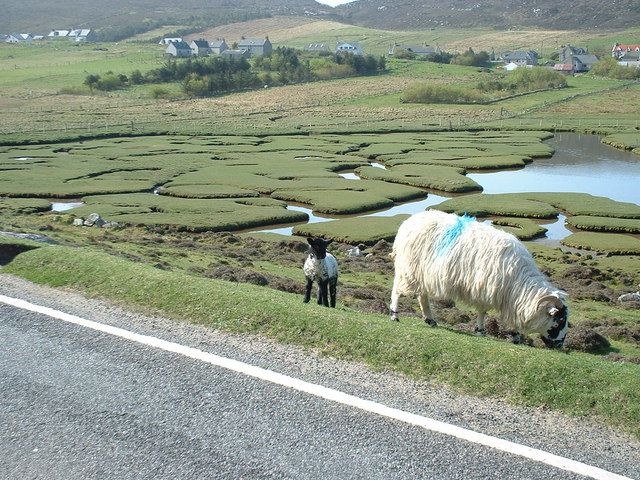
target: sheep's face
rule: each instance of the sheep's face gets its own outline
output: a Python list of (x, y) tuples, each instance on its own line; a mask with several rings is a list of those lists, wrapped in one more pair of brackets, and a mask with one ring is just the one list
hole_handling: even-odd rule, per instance
[(556, 297), (552, 297), (553, 299), (550, 305), (546, 307), (547, 325), (546, 334), (542, 335), (541, 337), (546, 346), (550, 348), (558, 348), (563, 345), (568, 329), (568, 308)]
[(327, 245), (331, 244), (332, 240), (325, 241), (324, 239), (320, 238), (313, 238), (315, 239), (307, 238), (308, 242), (310, 246), (309, 253), (310, 256), (319, 260), (326, 258), (327, 250)]

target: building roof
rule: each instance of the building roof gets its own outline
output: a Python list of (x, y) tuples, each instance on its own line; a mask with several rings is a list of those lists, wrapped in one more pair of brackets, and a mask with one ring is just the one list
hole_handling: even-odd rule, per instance
[(248, 46), (263, 46), (268, 42), (270, 43), (268, 39), (244, 39), (237, 43), (239, 47)]
[(427, 55), (436, 53), (440, 52), (438, 48), (430, 45), (398, 45), (397, 48), (403, 49), (414, 53), (417, 55)]
[(329, 45), (326, 43), (308, 43), (304, 48), (304, 50), (309, 51), (326, 51), (330, 50)]
[(209, 42), (210, 47), (215, 48), (221, 47), (225, 45), (226, 45), (226, 43), (224, 39), (222, 40), (217, 40)]
[(528, 50), (524, 51), (507, 51), (502, 54), (503, 58), (511, 60), (524, 60), (537, 59), (538, 57), (537, 53), (532, 50)]
[(172, 41), (174, 42), (170, 42), (169, 47), (172, 46), (174, 46), (176, 50), (191, 50), (190, 46), (184, 42), (182, 41)]
[(209, 42), (205, 40), (192, 40), (192, 43), (199, 48), (209, 48), (210, 46)]
[(612, 50), (617, 52), (621, 52), (628, 51), (626, 52), (635, 51), (640, 51), (640, 44), (626, 44), (628, 45), (615, 44)]
[(359, 42), (339, 42), (336, 46), (336, 52), (342, 52), (358, 54), (363, 54), (364, 52)]
[(584, 64), (590, 64), (595, 63), (599, 61), (597, 57), (594, 55), (586, 54), (588, 55), (574, 55), (574, 59), (575, 58), (579, 61)]

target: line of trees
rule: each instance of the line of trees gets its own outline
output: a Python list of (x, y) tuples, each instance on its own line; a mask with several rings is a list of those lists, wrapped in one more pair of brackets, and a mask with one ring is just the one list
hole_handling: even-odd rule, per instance
[(311, 58), (303, 56), (299, 50), (280, 46), (269, 55), (257, 57), (251, 61), (244, 58), (226, 58), (219, 56), (173, 60), (168, 60), (160, 67), (143, 73), (138, 70), (133, 71), (129, 76), (108, 72), (104, 75), (88, 75), (83, 83), (92, 90), (114, 90), (129, 85), (182, 82), (182, 93), (191, 96), (209, 96), (230, 91), (248, 89), (269, 85), (311, 81), (340, 77), (367, 75), (373, 75), (386, 69), (385, 57), (363, 56), (338, 54)]
[(490, 55), (485, 51), (475, 53), (473, 49), (471, 48), (461, 54), (453, 54), (446, 52), (434, 53), (429, 55), (421, 56), (416, 55), (415, 53), (407, 50), (401, 50), (393, 54), (395, 58), (414, 60), (421, 60), (435, 63), (482, 67), (490, 65)]

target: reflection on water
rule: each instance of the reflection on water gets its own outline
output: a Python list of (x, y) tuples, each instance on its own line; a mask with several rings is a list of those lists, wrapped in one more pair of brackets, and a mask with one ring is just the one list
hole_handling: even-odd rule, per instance
[(70, 210), (77, 207), (84, 205), (84, 203), (82, 202), (52, 202), (51, 207), (51, 211), (60, 212)]
[[(599, 137), (590, 135), (566, 134), (562, 133), (546, 142), (555, 149), (554, 155), (547, 159), (537, 159), (522, 169), (496, 172), (467, 174), (469, 177), (483, 186), (483, 192), (488, 194), (534, 192), (575, 192), (607, 197), (617, 201), (634, 203), (640, 205), (640, 157), (632, 153), (619, 150), (602, 144)], [(439, 204), (449, 197), (436, 195), (429, 193), (426, 199), (399, 204), (387, 210), (365, 214), (361, 216), (391, 216), (401, 214), (412, 214), (424, 211), (427, 207)], [(571, 231), (566, 228), (566, 216), (560, 215), (557, 220), (540, 223), (548, 230), (546, 236), (538, 241), (557, 245), (557, 241), (569, 235)], [(288, 208), (306, 212), (309, 216), (309, 224), (333, 219), (317, 216), (308, 208), (289, 206)], [(291, 235), (292, 227), (263, 230), (287, 235)], [(347, 172), (340, 175), (349, 179), (359, 179), (355, 173)], [(383, 164), (374, 163), (370, 165), (380, 168), (385, 168)]]
[(578, 192), (607, 197), (617, 201), (640, 204), (640, 157), (632, 153), (615, 149), (602, 144), (599, 137), (590, 135), (558, 134), (548, 142), (556, 151), (550, 159), (538, 159), (521, 170), (487, 173), (471, 173), (467, 176), (482, 185), (485, 193), (556, 192)]

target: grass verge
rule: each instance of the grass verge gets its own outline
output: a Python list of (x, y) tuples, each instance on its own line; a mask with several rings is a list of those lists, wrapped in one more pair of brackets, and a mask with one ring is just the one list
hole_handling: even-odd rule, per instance
[(179, 273), (169, 272), (88, 249), (59, 246), (47, 246), (20, 254), (0, 272), (16, 274), (33, 281), (57, 287), (73, 287), (89, 295), (124, 302), (142, 309), (151, 309), (177, 319), (187, 320), (228, 331), (260, 334), (281, 342), (301, 345), (327, 355), (363, 362), (373, 368), (399, 371), (417, 379), (442, 382), (466, 393), (498, 397), (519, 405), (549, 407), (567, 414), (592, 417), (610, 425), (627, 430), (640, 437), (640, 389), (638, 385), (640, 366), (634, 364), (606, 362), (594, 355), (553, 351), (516, 345), (439, 328), (430, 329), (417, 319), (407, 319), (399, 324), (390, 322), (385, 316), (359, 313), (342, 308), (329, 309), (302, 303), (300, 296), (255, 286), (194, 277)]

